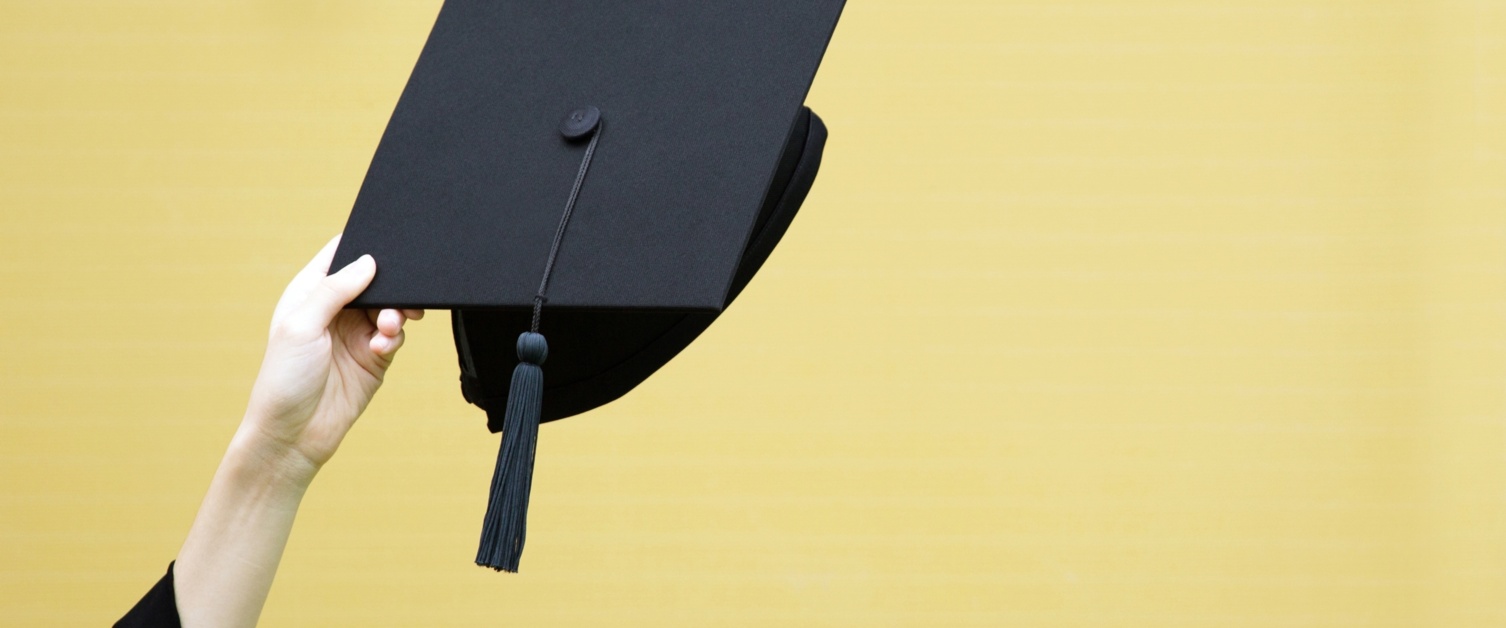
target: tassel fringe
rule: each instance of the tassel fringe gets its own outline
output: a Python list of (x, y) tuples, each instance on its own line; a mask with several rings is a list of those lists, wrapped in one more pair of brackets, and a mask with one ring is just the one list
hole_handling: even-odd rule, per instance
[(541, 333), (525, 332), (519, 336), (517, 347), (520, 361), (513, 373), (504, 422), (502, 439), (491, 485), (491, 492), (475, 564), (500, 571), (517, 572), (526, 534), (527, 511), (530, 494), (543, 392), (543, 376), (541, 366), (547, 357), (547, 343)]

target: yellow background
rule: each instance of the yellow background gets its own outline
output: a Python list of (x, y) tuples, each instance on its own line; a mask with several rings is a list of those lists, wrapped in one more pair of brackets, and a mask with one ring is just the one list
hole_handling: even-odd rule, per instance
[[(681, 357), (619, 403), (542, 429), (524, 573), (504, 576), (471, 565), (497, 442), (463, 401), (445, 315), (417, 323), (385, 389), (309, 493), (264, 617), (267, 626), (1506, 626), (1506, 6), (1498, 2), (1080, 0), (1055, 2), (855, 0), (849, 4), (808, 101), (832, 130), (821, 175), (790, 235), (738, 303)], [(432, 1), (33, 1), (0, 5), (0, 625), (104, 625), (126, 611), (173, 557), (240, 413), (258, 364), (269, 312), (286, 279), (343, 223), (378, 138), (439, 6)]]

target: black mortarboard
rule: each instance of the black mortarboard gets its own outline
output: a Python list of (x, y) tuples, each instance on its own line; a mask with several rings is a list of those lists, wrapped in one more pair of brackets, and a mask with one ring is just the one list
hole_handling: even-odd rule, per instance
[(780, 239), (812, 184), (826, 137), (825, 126), (803, 103), (844, 1), (760, 2), (733, 0), (523, 2), (448, 0), (444, 5), (368, 169), (334, 262), (337, 268), (369, 252), (379, 261), (380, 274), (352, 306), (451, 309), (465, 399), (487, 410), (490, 431), (503, 433), (477, 564), (515, 572), (523, 542), (538, 423), (589, 411), (628, 392), (690, 343), (741, 291)]

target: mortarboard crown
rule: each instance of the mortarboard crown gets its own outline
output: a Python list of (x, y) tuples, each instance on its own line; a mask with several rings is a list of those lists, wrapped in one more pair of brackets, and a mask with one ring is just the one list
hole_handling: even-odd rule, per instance
[(450, 309), (465, 399), (487, 411), (490, 431), (504, 433), (476, 563), (515, 572), (523, 544), (538, 424), (594, 409), (627, 393), (691, 342), (737, 296), (779, 241), (813, 182), (827, 134), (823, 123), (802, 104), (843, 6), (843, 0), (812, 0), (795, 3), (710, 0), (508, 2), (480, 0), (446, 1), (370, 164), (335, 258), (336, 268), (368, 252), (381, 262), (377, 279), (351, 306)]

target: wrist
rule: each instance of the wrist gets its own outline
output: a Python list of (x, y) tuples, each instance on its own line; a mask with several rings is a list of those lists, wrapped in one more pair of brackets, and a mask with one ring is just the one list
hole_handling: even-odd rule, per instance
[(320, 467), (291, 444), (268, 436), (255, 427), (253, 421), (246, 420), (233, 438), (222, 465), (241, 479), (280, 488), (296, 489), (300, 492), (308, 487)]

